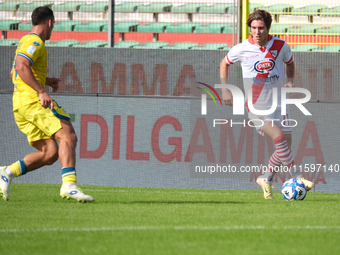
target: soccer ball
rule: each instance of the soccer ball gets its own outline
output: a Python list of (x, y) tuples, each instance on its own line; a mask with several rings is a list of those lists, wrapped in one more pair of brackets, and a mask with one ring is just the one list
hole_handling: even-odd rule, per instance
[(287, 181), (283, 184), (282, 191), (283, 198), (288, 201), (293, 200), (302, 200), (306, 197), (307, 191), (305, 187), (305, 186), (301, 180), (294, 178), (296, 179), (291, 179)]

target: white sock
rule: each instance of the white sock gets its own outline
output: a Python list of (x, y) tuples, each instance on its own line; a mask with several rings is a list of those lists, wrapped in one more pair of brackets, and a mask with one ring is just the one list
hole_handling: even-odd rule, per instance
[(76, 184), (66, 183), (68, 184), (63, 184), (63, 187), (69, 189), (76, 187)]
[(270, 184), (271, 184), (275, 175), (275, 172), (270, 172), (269, 170), (264, 173), (264, 177), (267, 178), (265, 182), (265, 183)]
[(289, 172), (291, 176), (291, 178), (298, 178), (302, 177), (301, 173), (300, 172), (296, 172), (294, 167), (293, 166), (290, 170), (290, 172)]
[(9, 177), (13, 179), (14, 178), (14, 174), (13, 173), (9, 167), (6, 167), (5, 172), (6, 170), (6, 173)]

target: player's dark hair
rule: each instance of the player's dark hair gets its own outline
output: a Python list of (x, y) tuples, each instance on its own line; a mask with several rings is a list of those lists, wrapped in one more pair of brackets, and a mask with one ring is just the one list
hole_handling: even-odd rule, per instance
[(33, 12), (31, 16), (33, 26), (34, 25), (38, 25), (50, 19), (54, 19), (54, 15), (52, 10), (47, 6), (43, 6), (41, 7), (37, 7)]
[(252, 27), (251, 26), (252, 21), (257, 20), (262, 20), (265, 24), (268, 30), (269, 29), (270, 29), (272, 21), (272, 17), (270, 13), (264, 10), (255, 10), (255, 11), (251, 13), (248, 17), (247, 22), (248, 27)]

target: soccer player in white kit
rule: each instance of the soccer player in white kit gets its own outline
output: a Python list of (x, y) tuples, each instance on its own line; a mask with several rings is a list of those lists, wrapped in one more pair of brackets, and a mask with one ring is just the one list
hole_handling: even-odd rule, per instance
[[(249, 120), (261, 120), (264, 124), (260, 127), (256, 128), (260, 135), (268, 135), (274, 142), (276, 149), (269, 159), (268, 168), (271, 171), (266, 171), (265, 174), (258, 177), (257, 182), (263, 189), (265, 199), (273, 199), (272, 183), (276, 168), (282, 165), (290, 170), (291, 178), (299, 178), (305, 185), (308, 191), (314, 187), (313, 183), (303, 178), (301, 174), (295, 171), (294, 164), (294, 158), (290, 149), (292, 138), (292, 128), (281, 125), (283, 121), (290, 119), (288, 108), (286, 109), (287, 115), (281, 115), (281, 87), (293, 87), (293, 81), (295, 70), (295, 66), (289, 45), (283, 40), (268, 34), (271, 26), (272, 20), (271, 14), (263, 10), (256, 10), (248, 16), (247, 24), (251, 30), (251, 34), (248, 39), (232, 48), (220, 64), (220, 76), (222, 84), (227, 84), (228, 74), (228, 67), (238, 61), (241, 61), (243, 76), (245, 95), (245, 107), (247, 108)], [(260, 110), (267, 110), (271, 108), (273, 96), (273, 87), (277, 87), (278, 99), (278, 105), (276, 109), (272, 114), (263, 116), (256, 115), (250, 112), (248, 106), (248, 92), (252, 91), (252, 103), (255, 109)], [(223, 87), (222, 92), (223, 101), (226, 105), (233, 106), (233, 97), (231, 92), (227, 89)], [(286, 70), (288, 82), (284, 83), (284, 64), (286, 64)]]

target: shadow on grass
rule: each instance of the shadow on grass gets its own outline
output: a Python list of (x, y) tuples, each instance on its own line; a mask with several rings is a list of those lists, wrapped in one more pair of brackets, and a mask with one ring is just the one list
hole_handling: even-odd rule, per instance
[[(245, 202), (229, 201), (115, 201), (115, 203), (124, 204), (245, 204)], [(109, 202), (108, 200), (107, 202)]]

